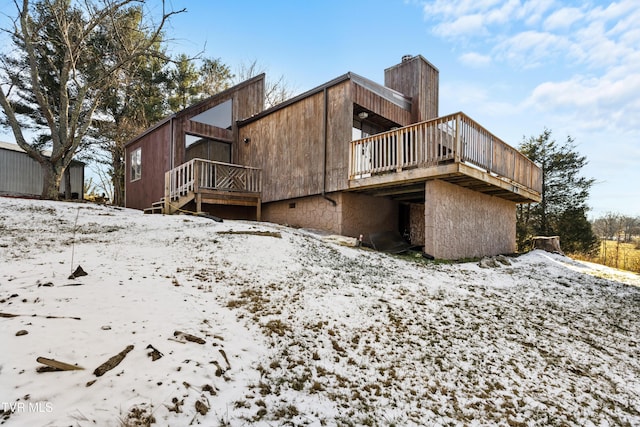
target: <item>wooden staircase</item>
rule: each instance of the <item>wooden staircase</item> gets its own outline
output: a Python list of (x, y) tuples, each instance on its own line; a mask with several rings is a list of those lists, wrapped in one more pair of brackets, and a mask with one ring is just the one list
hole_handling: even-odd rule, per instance
[(152, 203), (152, 207), (144, 209), (144, 214), (173, 214), (179, 211), (186, 205), (191, 201), (196, 199), (196, 192), (191, 191), (186, 194), (181, 196), (174, 200), (170, 201), (164, 196), (160, 201)]
[[(203, 205), (218, 205), (254, 207), (256, 211), (256, 218), (260, 221), (261, 213), (261, 170), (256, 168), (200, 159), (193, 159), (165, 173), (165, 196), (159, 201), (153, 203), (151, 207), (144, 209), (144, 214), (173, 214), (181, 211), (186, 213), (201, 214), (203, 210)], [(184, 207), (191, 202), (195, 202), (195, 212), (182, 211)]]
[(151, 204), (153, 205), (149, 208), (146, 208), (143, 210), (144, 214), (164, 214), (164, 198), (162, 198), (161, 201), (155, 202)]

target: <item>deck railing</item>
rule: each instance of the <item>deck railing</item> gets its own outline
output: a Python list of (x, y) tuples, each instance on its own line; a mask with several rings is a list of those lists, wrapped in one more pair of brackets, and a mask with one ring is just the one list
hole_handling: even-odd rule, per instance
[(542, 191), (541, 171), (539, 167), (517, 150), (499, 139), (463, 113), (458, 113), (388, 131), (351, 142), (350, 163), (350, 179), (358, 179), (389, 172), (399, 172), (406, 169), (429, 167), (454, 162), (468, 163), (488, 172), (507, 179), (538, 192)]
[(165, 176), (165, 197), (172, 201), (191, 192), (197, 192), (202, 189), (259, 193), (261, 189), (261, 169), (201, 159), (193, 159), (167, 172)]

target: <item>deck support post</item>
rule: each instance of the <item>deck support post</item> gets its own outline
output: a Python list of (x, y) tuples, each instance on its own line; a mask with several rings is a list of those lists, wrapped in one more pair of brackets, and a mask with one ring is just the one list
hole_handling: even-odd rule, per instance
[(171, 190), (171, 171), (167, 171), (165, 174), (165, 181), (164, 200), (163, 213), (166, 214), (170, 214)]

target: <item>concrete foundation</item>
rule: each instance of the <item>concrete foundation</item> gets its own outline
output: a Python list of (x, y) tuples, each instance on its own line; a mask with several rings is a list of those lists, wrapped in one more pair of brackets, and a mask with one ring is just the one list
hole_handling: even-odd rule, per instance
[(333, 193), (328, 195), (329, 199), (335, 201), (336, 206), (329, 200), (321, 196), (313, 196), (285, 201), (262, 204), (262, 220), (296, 227), (322, 230), (331, 233), (354, 237), (362, 235), (364, 240), (368, 242), (368, 235), (375, 232), (397, 230), (399, 204), (389, 199), (351, 193)]
[(516, 211), (514, 202), (481, 193), (439, 180), (426, 182), (425, 191), (425, 252), (439, 259), (455, 259), (481, 257), (516, 252)]

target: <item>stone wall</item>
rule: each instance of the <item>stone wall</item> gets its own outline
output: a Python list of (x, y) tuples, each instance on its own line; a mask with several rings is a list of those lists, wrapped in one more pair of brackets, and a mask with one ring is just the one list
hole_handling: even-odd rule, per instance
[(488, 256), (516, 252), (516, 216), (515, 203), (438, 180), (426, 182), (425, 197), (425, 252), (439, 259), (456, 259)]

